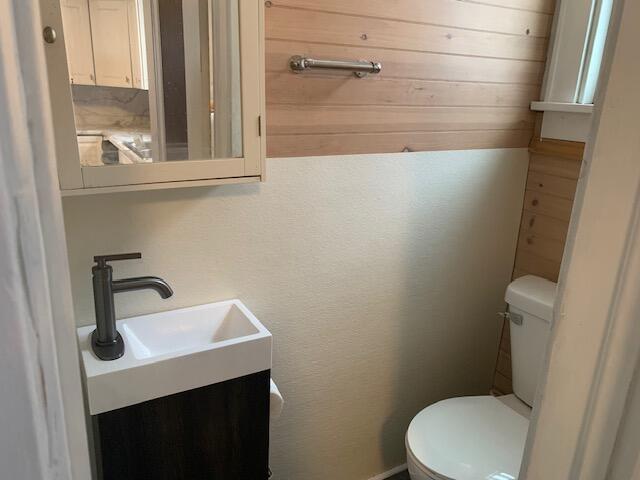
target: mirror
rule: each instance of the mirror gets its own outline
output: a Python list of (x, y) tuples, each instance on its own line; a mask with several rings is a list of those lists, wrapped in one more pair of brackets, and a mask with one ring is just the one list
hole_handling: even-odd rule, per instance
[(239, 26), (238, 0), (156, 0), (159, 38), (154, 51), (161, 61), (155, 68), (159, 99), (157, 103), (164, 111), (157, 117), (160, 148), (165, 150), (159, 155), (166, 160), (242, 157)]
[(223, 159), (243, 157), (239, 14), (238, 0), (61, 0), (61, 7), (81, 166), (96, 167), (152, 163), (169, 161)]

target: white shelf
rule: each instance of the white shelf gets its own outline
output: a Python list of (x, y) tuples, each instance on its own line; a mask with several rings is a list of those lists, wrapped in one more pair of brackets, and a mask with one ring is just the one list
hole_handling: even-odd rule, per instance
[(593, 104), (565, 103), (561, 102), (539, 101), (531, 102), (531, 110), (538, 111), (548, 111), (572, 113), (587, 114), (591, 114), (593, 110)]

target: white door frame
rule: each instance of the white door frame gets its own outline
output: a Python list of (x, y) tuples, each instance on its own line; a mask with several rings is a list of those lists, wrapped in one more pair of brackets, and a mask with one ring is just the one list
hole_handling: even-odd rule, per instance
[(526, 479), (601, 480), (606, 477), (640, 352), (640, 129), (637, 124), (640, 111), (640, 64), (638, 53), (640, 42), (640, 1), (619, 2), (610, 37), (609, 76), (596, 104), (596, 117), (579, 182), (562, 272), (559, 281), (559, 293), (545, 371), (536, 402), (520, 478)]
[[(0, 162), (0, 324), (3, 330), (0, 354), (0, 477), (18, 480), (86, 480), (91, 478), (74, 317), (61, 202), (56, 172), (56, 151), (44, 48), (42, 19), (50, 18), (51, 12), (45, 10), (43, 17), (37, 0), (0, 0)], [(58, 51), (62, 43), (47, 44)]]

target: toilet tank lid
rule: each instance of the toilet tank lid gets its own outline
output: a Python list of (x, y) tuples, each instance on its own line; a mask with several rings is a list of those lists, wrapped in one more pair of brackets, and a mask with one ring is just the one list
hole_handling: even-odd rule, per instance
[(510, 305), (532, 315), (550, 322), (553, 316), (553, 306), (556, 294), (556, 288), (557, 284), (548, 280), (532, 275), (527, 275), (514, 280), (508, 287), (506, 292), (505, 301)]

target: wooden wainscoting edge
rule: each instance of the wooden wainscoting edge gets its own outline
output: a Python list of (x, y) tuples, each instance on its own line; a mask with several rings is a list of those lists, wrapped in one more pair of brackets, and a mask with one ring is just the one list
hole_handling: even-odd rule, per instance
[(533, 153), (555, 157), (559, 157), (579, 161), (583, 159), (585, 144), (580, 142), (543, 138), (539, 136), (534, 136), (529, 146), (529, 151)]

